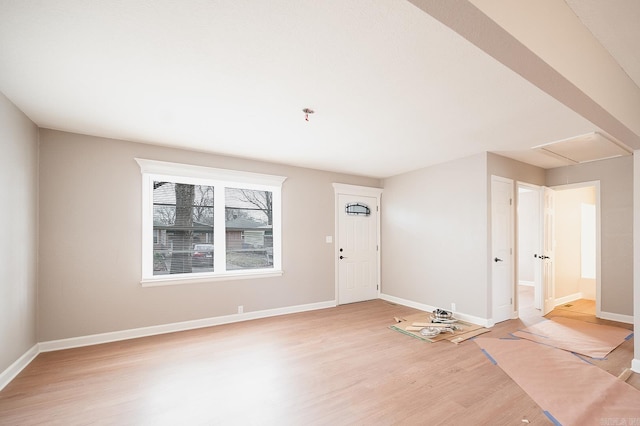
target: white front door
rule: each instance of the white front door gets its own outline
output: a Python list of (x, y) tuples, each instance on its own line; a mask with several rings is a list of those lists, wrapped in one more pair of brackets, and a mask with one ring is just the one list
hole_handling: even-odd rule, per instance
[(514, 305), (513, 301), (515, 288), (513, 260), (513, 192), (514, 184), (512, 180), (495, 176), (491, 176), (491, 215), (492, 237), (491, 263), (492, 281), (492, 317), (494, 324), (514, 317)]
[(543, 315), (545, 315), (555, 308), (554, 259), (555, 233), (554, 235), (555, 228), (554, 227), (555, 191), (545, 187), (543, 193), (544, 222), (543, 253), (540, 257), (542, 273), (542, 288), (543, 310)]
[(374, 299), (378, 297), (378, 213), (377, 198), (373, 197), (339, 194), (337, 202), (338, 234), (337, 238), (338, 274), (338, 303), (343, 304)]

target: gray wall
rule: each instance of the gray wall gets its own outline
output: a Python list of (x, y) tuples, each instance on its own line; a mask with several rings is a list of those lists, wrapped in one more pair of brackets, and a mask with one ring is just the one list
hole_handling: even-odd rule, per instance
[(601, 310), (605, 312), (633, 316), (633, 156), (627, 156), (618, 158), (546, 170), (546, 186), (552, 186), (600, 180), (601, 200)]
[(488, 182), (490, 188), (490, 176), (493, 175), (504, 177), (517, 181), (541, 186), (545, 184), (545, 170), (541, 168), (524, 163), (492, 153), (487, 153)]
[(382, 249), (382, 293), (416, 302), (449, 309), (454, 302), (458, 312), (488, 319), (487, 254), (487, 159), (484, 153), (385, 179), (382, 200), (381, 227)]
[(2, 203), (0, 210), (0, 222), (2, 226), (2, 237), (0, 243), (0, 371), (2, 372), (37, 343), (36, 323), (37, 313), (37, 253), (38, 248), (37, 231), (37, 203), (38, 131), (36, 126), (0, 92), (0, 199)]
[[(334, 247), (325, 242), (325, 236), (334, 234), (334, 197), (333, 182), (379, 187), (378, 180), (128, 142), (47, 130), (40, 130), (40, 234), (39, 341), (45, 341), (234, 314), (240, 304), (248, 312), (335, 300)], [(283, 277), (239, 280), (145, 288), (140, 286), (141, 270), (141, 174), (134, 157), (287, 176), (283, 186), (282, 239)]]
[(633, 205), (633, 157), (624, 157), (579, 165), (545, 170), (490, 153), (451, 162), (390, 178), (385, 180), (382, 208), (382, 293), (433, 306), (448, 307), (455, 301), (459, 312), (488, 319), (491, 312), (489, 297), (490, 270), (487, 264), (490, 239), (490, 226), (488, 219), (490, 176), (496, 175), (531, 184), (552, 186), (599, 180), (601, 184), (601, 233), (602, 285), (601, 308), (603, 312), (625, 315), (633, 315), (633, 241), (632, 237)]
[(488, 173), (538, 185), (554, 186), (600, 180), (601, 204), (601, 307), (602, 312), (624, 315), (632, 315), (633, 257), (633, 157), (629, 156), (571, 166), (545, 170), (489, 153), (488, 158)]

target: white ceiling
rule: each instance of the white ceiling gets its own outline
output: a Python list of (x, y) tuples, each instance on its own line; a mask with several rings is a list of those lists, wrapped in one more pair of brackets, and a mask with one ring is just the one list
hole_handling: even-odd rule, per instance
[[(40, 127), (169, 146), (382, 178), (485, 151), (509, 152), (516, 158), (546, 167), (553, 166), (528, 153), (531, 147), (602, 130), (518, 75), (415, 6), (403, 0), (378, 0), (366, 3), (359, 0), (280, 0), (258, 1), (218, 0), (143, 0), (111, 1), (59, 0), (0, 0), (0, 90)], [(634, 50), (640, 37), (636, 22), (623, 11), (612, 15), (598, 0), (567, 0), (569, 4), (639, 86), (638, 56)], [(626, 0), (625, 7), (637, 14), (639, 1)], [(306, 106), (316, 111), (306, 122), (302, 110)]]

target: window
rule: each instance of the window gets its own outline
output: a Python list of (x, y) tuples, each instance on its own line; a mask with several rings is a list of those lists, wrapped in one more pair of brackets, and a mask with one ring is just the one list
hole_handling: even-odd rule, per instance
[(142, 285), (159, 285), (197, 279), (228, 279), (236, 277), (281, 275), (280, 221), (281, 189), (284, 177), (140, 159), (135, 159), (140, 166), (143, 178)]

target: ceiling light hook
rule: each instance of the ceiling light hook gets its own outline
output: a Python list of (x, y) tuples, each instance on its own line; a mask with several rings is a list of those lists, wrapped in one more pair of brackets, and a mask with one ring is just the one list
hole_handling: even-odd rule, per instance
[(315, 111), (309, 108), (305, 108), (302, 110), (305, 114), (305, 121), (309, 121), (309, 114), (313, 114), (314, 112)]

